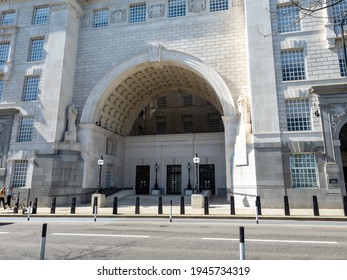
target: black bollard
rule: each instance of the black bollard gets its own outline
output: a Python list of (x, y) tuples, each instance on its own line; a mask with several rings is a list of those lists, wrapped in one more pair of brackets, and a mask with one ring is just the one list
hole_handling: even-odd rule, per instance
[(20, 193), (18, 193), (17, 198), (14, 209), (14, 214), (18, 214), (19, 203), (19, 199)]
[(50, 214), (55, 214), (56, 204), (56, 197), (54, 197), (52, 198), (51, 207)]
[(204, 198), (204, 214), (207, 215), (209, 214), (209, 205), (208, 198), (206, 195)]
[(239, 229), (240, 241), (240, 260), (245, 260), (245, 244), (244, 231), (244, 227), (240, 227)]
[(170, 217), (169, 221), (172, 222), (172, 210), (173, 204), (171, 199), (170, 204)]
[(256, 205), (258, 210), (256, 211), (258, 211), (258, 215), (262, 215), (261, 206), (260, 196), (256, 196)]
[(158, 214), (163, 214), (163, 210), (162, 197), (160, 197), (162, 196), (158, 197)]
[(77, 198), (73, 197), (71, 203), (70, 215), (71, 214), (75, 214), (76, 210), (76, 199)]
[(318, 201), (317, 196), (313, 196), (313, 208), (314, 216), (318, 216), (320, 215), (319, 210)]
[(33, 206), (32, 210), (32, 214), (37, 214), (37, 208), (38, 202), (38, 198), (34, 198)]
[(118, 196), (114, 197), (113, 204), (113, 214), (118, 214), (118, 197), (116, 197)]
[(94, 197), (93, 204), (93, 214), (97, 214), (98, 200), (98, 198), (96, 197)]
[(135, 208), (135, 214), (140, 214), (140, 197), (136, 197)]
[(288, 196), (284, 196), (284, 206), (285, 216), (290, 216), (290, 210)]
[(343, 202), (344, 216), (347, 216), (347, 196), (343, 196)]
[(234, 196), (230, 196), (230, 215), (235, 215), (235, 203)]
[(43, 260), (44, 260), (45, 252), (46, 237), (47, 227), (47, 223), (45, 223), (44, 225), (43, 223), (42, 232), (41, 238), (40, 253), (40, 258), (38, 259)]
[(183, 215), (185, 214), (185, 205), (184, 196), (181, 196), (180, 210), (180, 214)]

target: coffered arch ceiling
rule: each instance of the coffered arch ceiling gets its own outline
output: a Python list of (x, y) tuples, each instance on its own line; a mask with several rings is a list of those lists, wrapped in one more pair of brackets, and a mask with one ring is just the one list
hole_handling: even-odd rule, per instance
[(106, 129), (114, 132), (120, 135), (128, 135), (134, 122), (142, 109), (157, 97), (163, 93), (176, 91), (187, 92), (198, 95), (213, 104), (219, 112), (223, 113), (222, 107), (214, 90), (210, 84), (203, 78), (194, 72), (174, 63), (167, 62), (156, 63), (158, 62), (147, 62), (139, 65), (123, 74), (112, 86), (99, 102), (99, 109), (95, 117), (97, 124)]

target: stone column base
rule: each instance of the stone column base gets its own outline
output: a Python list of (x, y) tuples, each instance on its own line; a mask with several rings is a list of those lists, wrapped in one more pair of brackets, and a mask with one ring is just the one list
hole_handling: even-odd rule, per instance
[(103, 207), (105, 204), (106, 198), (105, 194), (96, 193), (92, 195), (91, 203), (91, 207), (93, 208), (94, 200), (95, 197), (97, 197), (97, 207), (100, 208), (98, 207)]

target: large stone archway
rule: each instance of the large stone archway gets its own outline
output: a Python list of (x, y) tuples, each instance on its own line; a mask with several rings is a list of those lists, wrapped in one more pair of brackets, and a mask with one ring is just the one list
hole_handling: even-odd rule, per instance
[[(225, 82), (217, 72), (205, 63), (196, 58), (184, 53), (165, 49), (160, 45), (155, 44), (150, 46), (149, 50), (137, 55), (115, 67), (98, 82), (90, 94), (83, 109), (80, 121), (79, 140), (82, 145), (82, 155), (85, 161), (83, 181), (83, 187), (91, 188), (96, 185), (95, 178), (95, 163), (100, 155), (104, 154), (110, 142), (114, 142), (118, 153), (112, 154), (116, 159), (116, 170), (123, 179), (118, 181), (118, 185), (126, 185), (132, 187), (124, 174), (129, 174), (131, 169), (137, 164), (148, 164), (145, 160), (161, 157), (163, 166), (180, 160), (171, 158), (178, 154), (188, 154), (185, 164), (193, 155), (194, 149), (198, 149), (199, 145), (210, 145), (210, 154), (206, 153), (205, 157), (219, 165), (223, 172), (218, 175), (227, 179), (221, 180), (225, 192), (227, 186), (231, 186), (231, 166), (234, 144), (237, 118), (233, 99)], [(129, 160), (129, 144), (136, 152), (136, 145), (133, 139), (128, 137), (131, 128), (140, 111), (155, 98), (168, 89), (190, 90), (210, 102), (223, 116), (224, 127), (225, 133), (220, 134), (199, 136), (193, 135), (189, 137), (180, 135), (168, 138), (149, 137), (142, 139), (142, 143), (146, 142), (151, 147), (147, 153), (135, 160)], [(163, 143), (179, 143), (180, 147), (170, 154), (166, 152), (171, 148), (163, 148)], [(213, 156), (213, 146), (215, 141), (215, 145), (224, 146), (222, 151)], [(191, 150), (186, 148), (190, 146)]]

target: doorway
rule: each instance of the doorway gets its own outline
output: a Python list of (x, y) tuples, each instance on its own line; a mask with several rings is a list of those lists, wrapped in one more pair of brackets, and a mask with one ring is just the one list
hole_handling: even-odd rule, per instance
[(199, 193), (203, 191), (204, 190), (211, 190), (211, 191), (214, 196), (215, 192), (215, 168), (214, 164), (200, 164), (199, 167)]
[(182, 183), (181, 174), (181, 165), (168, 165), (167, 168), (167, 194), (181, 194), (181, 187)]
[(146, 166), (136, 166), (136, 194), (140, 194), (138, 195), (145, 194), (149, 194), (150, 174), (150, 166), (148, 165), (144, 165)]

